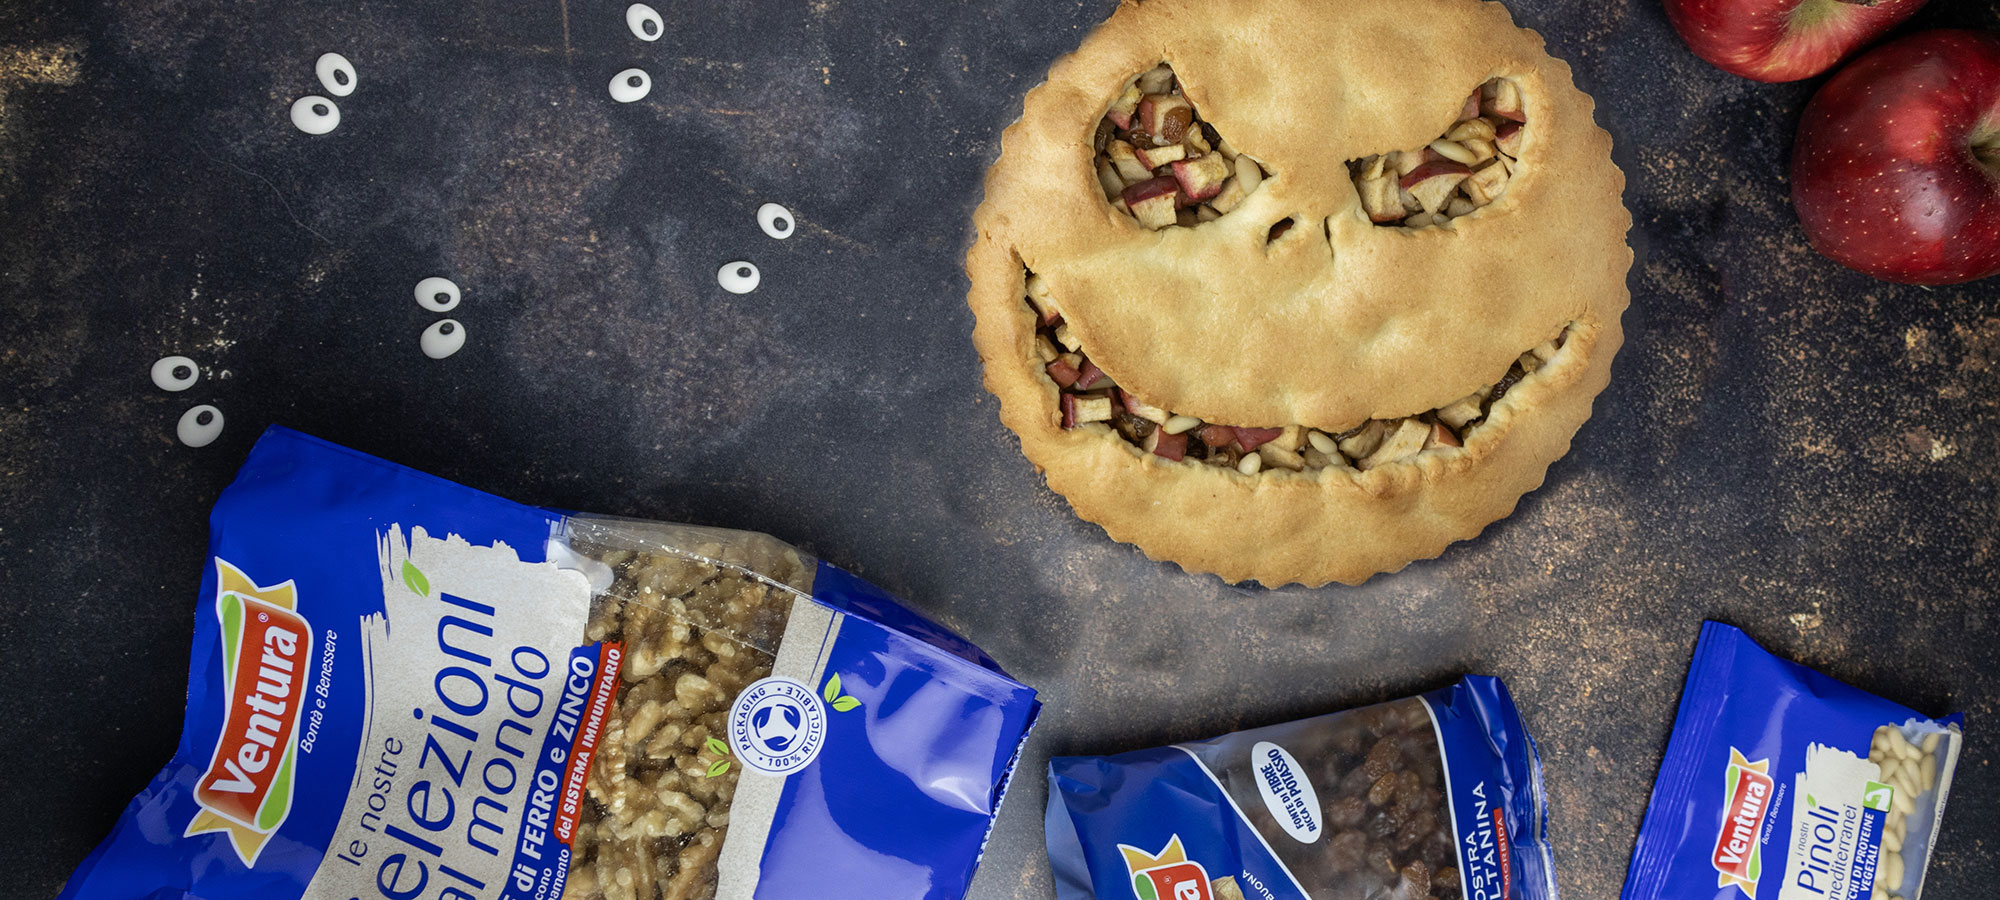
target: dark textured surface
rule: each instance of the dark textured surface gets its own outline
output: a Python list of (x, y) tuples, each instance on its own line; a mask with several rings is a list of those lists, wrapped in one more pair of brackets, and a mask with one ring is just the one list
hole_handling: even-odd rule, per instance
[[(1809, 85), (1760, 86), (1719, 73), (1685, 53), (1652, 0), (1516, 0), (1508, 5), (1574, 68), (1617, 141), (1636, 223), (1626, 350), (1575, 449), (1511, 518), (1441, 557), (1356, 589), (1244, 591), (1151, 562), (1072, 517), (1021, 457), (980, 385), (959, 263), (981, 176), (1024, 92), (1112, 3), (1044, 0), (663, 4), (671, 34), (651, 45), (628, 36), (619, 1), (357, 3), (125, 0), (114, 7), (0, 3), (0, 661), (0, 817), (15, 824), (1, 896), (48, 898), (174, 746), (208, 508), (262, 426), (279, 422), (525, 502), (772, 531), (864, 573), (986, 646), (1050, 704), (973, 893), (984, 900), (1050, 896), (1039, 818), (1046, 756), (1147, 746), (1408, 694), (1473, 670), (1507, 678), (1542, 744), (1563, 888), (1577, 899), (1616, 896), (1701, 618), (1727, 618), (1783, 653), (1926, 711), (1965, 710), (1973, 735), (1931, 875), (1931, 898), (1984, 897), (1998, 881), (2000, 620), (1994, 605), (2000, 403), (2000, 282), (1925, 291), (1873, 282), (1816, 258), (1791, 218), (1783, 158)], [(412, 283), (435, 273), (463, 285), (467, 349), (443, 363), (421, 357)], [(313, 59), (343, 51), (361, 72), (338, 132), (310, 138), (288, 124), (288, 102), (316, 88)], [(229, 417), (219, 443), (190, 451), (172, 438), (180, 411), (206, 401)], [(2000, 25), (1995, 0), (1937, 0), (1914, 24)], [(152, 388), (146, 368), (171, 352), (198, 359), (206, 377), (184, 395)], [(609, 102), (605, 82), (627, 64), (653, 73), (653, 95), (627, 107)], [(762, 266), (763, 288), (741, 297), (719, 291), (713, 272), (733, 258)], [(802, 230), (784, 243), (760, 233), (753, 212), (766, 199), (790, 205)]]

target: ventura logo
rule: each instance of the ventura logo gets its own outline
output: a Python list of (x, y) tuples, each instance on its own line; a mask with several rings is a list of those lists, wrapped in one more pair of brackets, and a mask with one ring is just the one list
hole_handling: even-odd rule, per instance
[(185, 836), (214, 832), (225, 833), (245, 866), (253, 866), (265, 843), (289, 815), (293, 792), (295, 736), (303, 699), (312, 634), (310, 625), (298, 612), (294, 585), (290, 580), (273, 587), (260, 587), (239, 569), (217, 557), (218, 585), (216, 608), (221, 625), (222, 659), (226, 700), (224, 721), (210, 765), (196, 784), (195, 799), (201, 808), (184, 831)]
[(1774, 793), (1774, 783), (1769, 774), (1769, 759), (1751, 762), (1732, 746), (1726, 777), (1727, 802), (1724, 808), (1725, 814), (1712, 856), (1712, 864), (1719, 874), (1718, 889), (1734, 885), (1754, 900), (1761, 871), (1761, 839), (1764, 820)]
[(1198, 863), (1187, 859), (1180, 838), (1175, 834), (1159, 853), (1149, 853), (1131, 845), (1118, 845), (1133, 878), (1135, 896), (1140, 900), (1214, 900), (1212, 888), (1205, 869)]

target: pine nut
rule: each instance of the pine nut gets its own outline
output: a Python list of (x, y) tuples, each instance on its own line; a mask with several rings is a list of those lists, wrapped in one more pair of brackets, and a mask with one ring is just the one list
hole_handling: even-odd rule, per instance
[(1457, 142), (1446, 139), (1438, 139), (1429, 145), (1430, 149), (1450, 160), (1469, 166), (1476, 163), (1480, 160), (1473, 152)]

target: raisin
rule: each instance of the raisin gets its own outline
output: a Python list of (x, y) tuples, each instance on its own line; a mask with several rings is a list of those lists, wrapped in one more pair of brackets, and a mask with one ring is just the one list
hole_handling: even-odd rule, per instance
[(1362, 768), (1373, 779), (1394, 771), (1398, 768), (1401, 761), (1401, 753), (1392, 739), (1384, 738), (1377, 741), (1368, 753)]
[(1430, 870), (1423, 861), (1417, 860), (1409, 863), (1401, 869), (1403, 896), (1423, 896), (1430, 894), (1431, 880)]
[(1371, 786), (1367, 794), (1368, 803), (1375, 807), (1386, 807), (1395, 799), (1399, 780), (1397, 774), (1390, 773), (1380, 776)]
[(1330, 804), (1327, 809), (1327, 821), (1330, 826), (1346, 829), (1359, 825), (1366, 813), (1366, 804), (1361, 796), (1343, 796)]
[(1328, 863), (1337, 872), (1349, 873), (1361, 870), (1367, 846), (1366, 836), (1359, 831), (1347, 830), (1338, 834), (1328, 843)]

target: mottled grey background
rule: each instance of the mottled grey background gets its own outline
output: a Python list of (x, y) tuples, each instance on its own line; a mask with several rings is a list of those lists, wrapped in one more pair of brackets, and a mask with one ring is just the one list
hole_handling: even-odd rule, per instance
[[(1574, 899), (1616, 896), (1701, 618), (1727, 618), (1783, 653), (1928, 712), (1966, 711), (1973, 736), (1931, 876), (1931, 898), (1983, 897), (2000, 878), (1994, 730), (2000, 729), (2000, 617), (1993, 608), (2000, 408), (2000, 282), (1931, 290), (1876, 283), (1816, 258), (1793, 222), (1783, 160), (1810, 84), (1765, 87), (1719, 73), (1686, 53), (1652, 0), (1510, 0), (1595, 97), (1628, 175), (1638, 257), (1615, 380), (1549, 483), (1482, 538), (1359, 589), (1245, 591), (1152, 562), (1074, 518), (1021, 457), (980, 385), (960, 265), (981, 176), (1024, 91), (1112, 7), (1110, 0), (661, 2), (670, 34), (651, 45), (628, 36), (621, 1), (127, 0), (114, 4), (0, 2), (0, 695), (0, 819), (12, 823), (0, 896), (48, 898), (175, 745), (209, 507), (264, 425), (285, 424), (525, 502), (770, 531), (868, 575), (979, 642), (1045, 695), (1048, 708), (973, 893), (982, 900), (1050, 896), (1039, 821), (1045, 757), (1154, 745), (1409, 694), (1471, 670), (1507, 678), (1540, 742), (1549, 773), (1562, 888)], [(421, 357), (412, 283), (435, 273), (462, 284), (469, 345), (444, 363)], [(336, 133), (310, 138), (288, 124), (289, 101), (316, 88), (314, 58), (342, 51), (361, 73)], [(228, 430), (201, 451), (175, 444), (174, 421), (195, 402), (223, 408)], [(1997, 0), (1936, 0), (1917, 22), (2000, 28)], [(183, 395), (152, 388), (148, 364), (174, 352), (200, 360), (206, 377)], [(653, 73), (652, 96), (628, 107), (608, 101), (609, 75), (632, 64)], [(720, 292), (713, 272), (734, 258), (762, 266), (763, 287), (744, 297)], [(753, 210), (769, 199), (794, 209), (801, 232), (783, 243), (760, 233)]]

